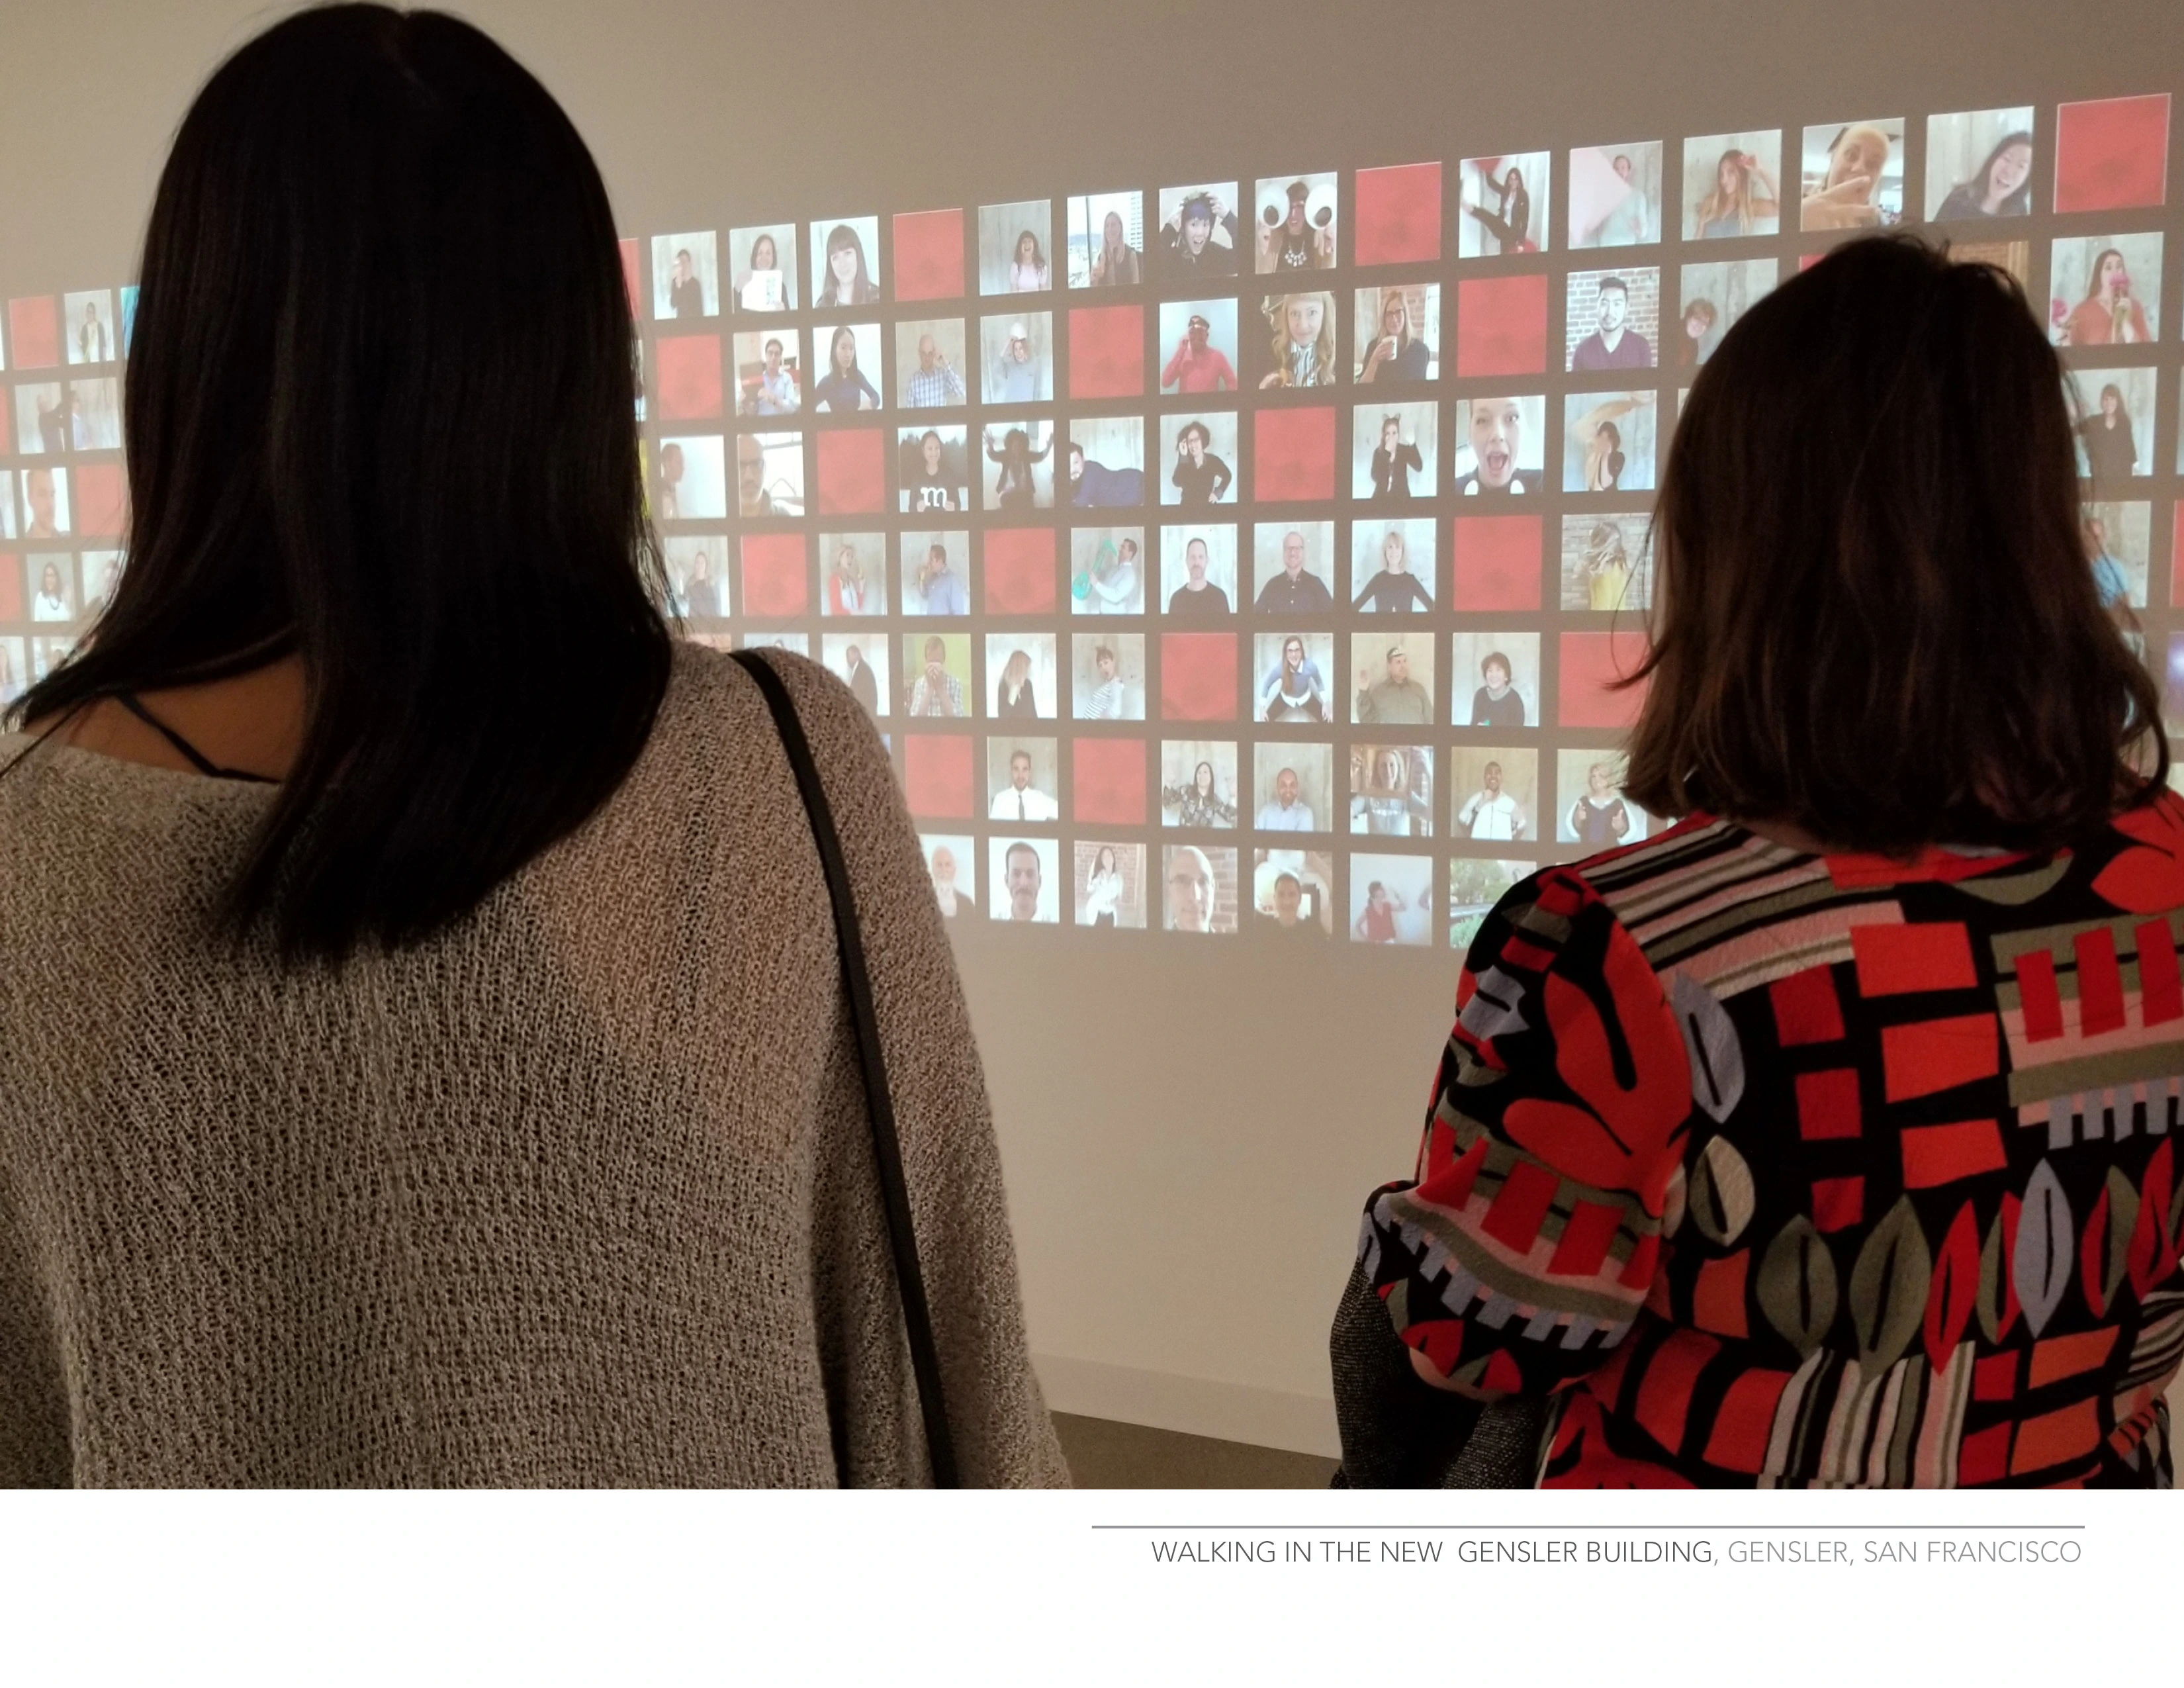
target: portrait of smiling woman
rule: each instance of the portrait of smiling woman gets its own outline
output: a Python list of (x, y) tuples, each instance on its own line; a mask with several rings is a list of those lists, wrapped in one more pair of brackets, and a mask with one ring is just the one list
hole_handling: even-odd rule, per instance
[[(1056, 1483), (1063, 1468), (1028, 1362), (990, 1113), (951, 954), (883, 749), (849, 691), (800, 658), (736, 660), (672, 639), (639, 482), (631, 323), (608, 197), (586, 147), (545, 88), (481, 32), (447, 16), (353, 4), (300, 13), (242, 47), (209, 79), (173, 141), (147, 231), (125, 394), (131, 556), (95, 638), (14, 705), (0, 750), (0, 838), (11, 867), (0, 933), (0, 1485), (921, 1485), (942, 1465), (919, 1407), (822, 857), (758, 675), (784, 689), (816, 760), (857, 908), (952, 1428), (952, 1462), (970, 1485)], [(494, 309), (466, 302), (491, 270)]]

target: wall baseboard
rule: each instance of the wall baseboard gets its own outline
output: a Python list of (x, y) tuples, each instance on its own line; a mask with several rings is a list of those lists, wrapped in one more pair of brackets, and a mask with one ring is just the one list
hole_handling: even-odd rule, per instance
[(1340, 1457), (1332, 1397), (1308, 1396), (1056, 1355), (1034, 1354), (1033, 1362), (1050, 1410), (1327, 1457)]

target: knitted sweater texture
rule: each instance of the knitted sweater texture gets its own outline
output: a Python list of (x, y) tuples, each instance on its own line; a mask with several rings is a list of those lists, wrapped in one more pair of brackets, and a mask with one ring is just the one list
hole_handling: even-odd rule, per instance
[[(362, 951), (343, 968), (282, 967), (266, 943), (210, 939), (207, 917), (266, 803), (267, 789), (41, 746), (0, 785), (0, 1485), (903, 1485), (930, 1479), (824, 882), (792, 775), (759, 690), (725, 655), (683, 646), (652, 738), (619, 792), (584, 826), (503, 883), (469, 917), (414, 948)], [(1059, 1484), (1067, 1475), (1028, 1360), (997, 1149), (979, 1061), (947, 939), (884, 749), (850, 692), (807, 661), (773, 653), (806, 727), (838, 822), (861, 920), (964, 1481), (981, 1485)]]

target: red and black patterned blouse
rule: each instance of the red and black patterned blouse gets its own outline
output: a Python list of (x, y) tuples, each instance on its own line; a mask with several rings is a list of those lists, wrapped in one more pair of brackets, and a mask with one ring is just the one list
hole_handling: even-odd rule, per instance
[(1709, 817), (1519, 885), (1486, 922), (1468, 954), (1414, 1180), (1375, 1193), (1362, 1231), (1364, 1266), (1403, 1340), (1443, 1373), (1487, 1391), (1557, 1392), (1540, 1471), (1546, 1485), (2162, 1485), (2171, 1477), (2164, 1391), (2184, 1350), (2184, 1288), (2177, 1270), (2184, 1183), (2175, 1167), (2184, 1025), (2177, 940), (2184, 923), (2184, 803), (2168, 794), (2076, 850), (2011, 857), (1935, 850), (1914, 863), (1801, 853)]

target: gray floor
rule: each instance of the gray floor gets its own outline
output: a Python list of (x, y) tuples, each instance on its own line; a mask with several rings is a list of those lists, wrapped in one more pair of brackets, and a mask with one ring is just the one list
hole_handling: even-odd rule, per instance
[(1052, 1418), (1077, 1487), (1084, 1488), (1324, 1489), (1338, 1462), (1331, 1459), (1106, 1420), (1055, 1412)]

